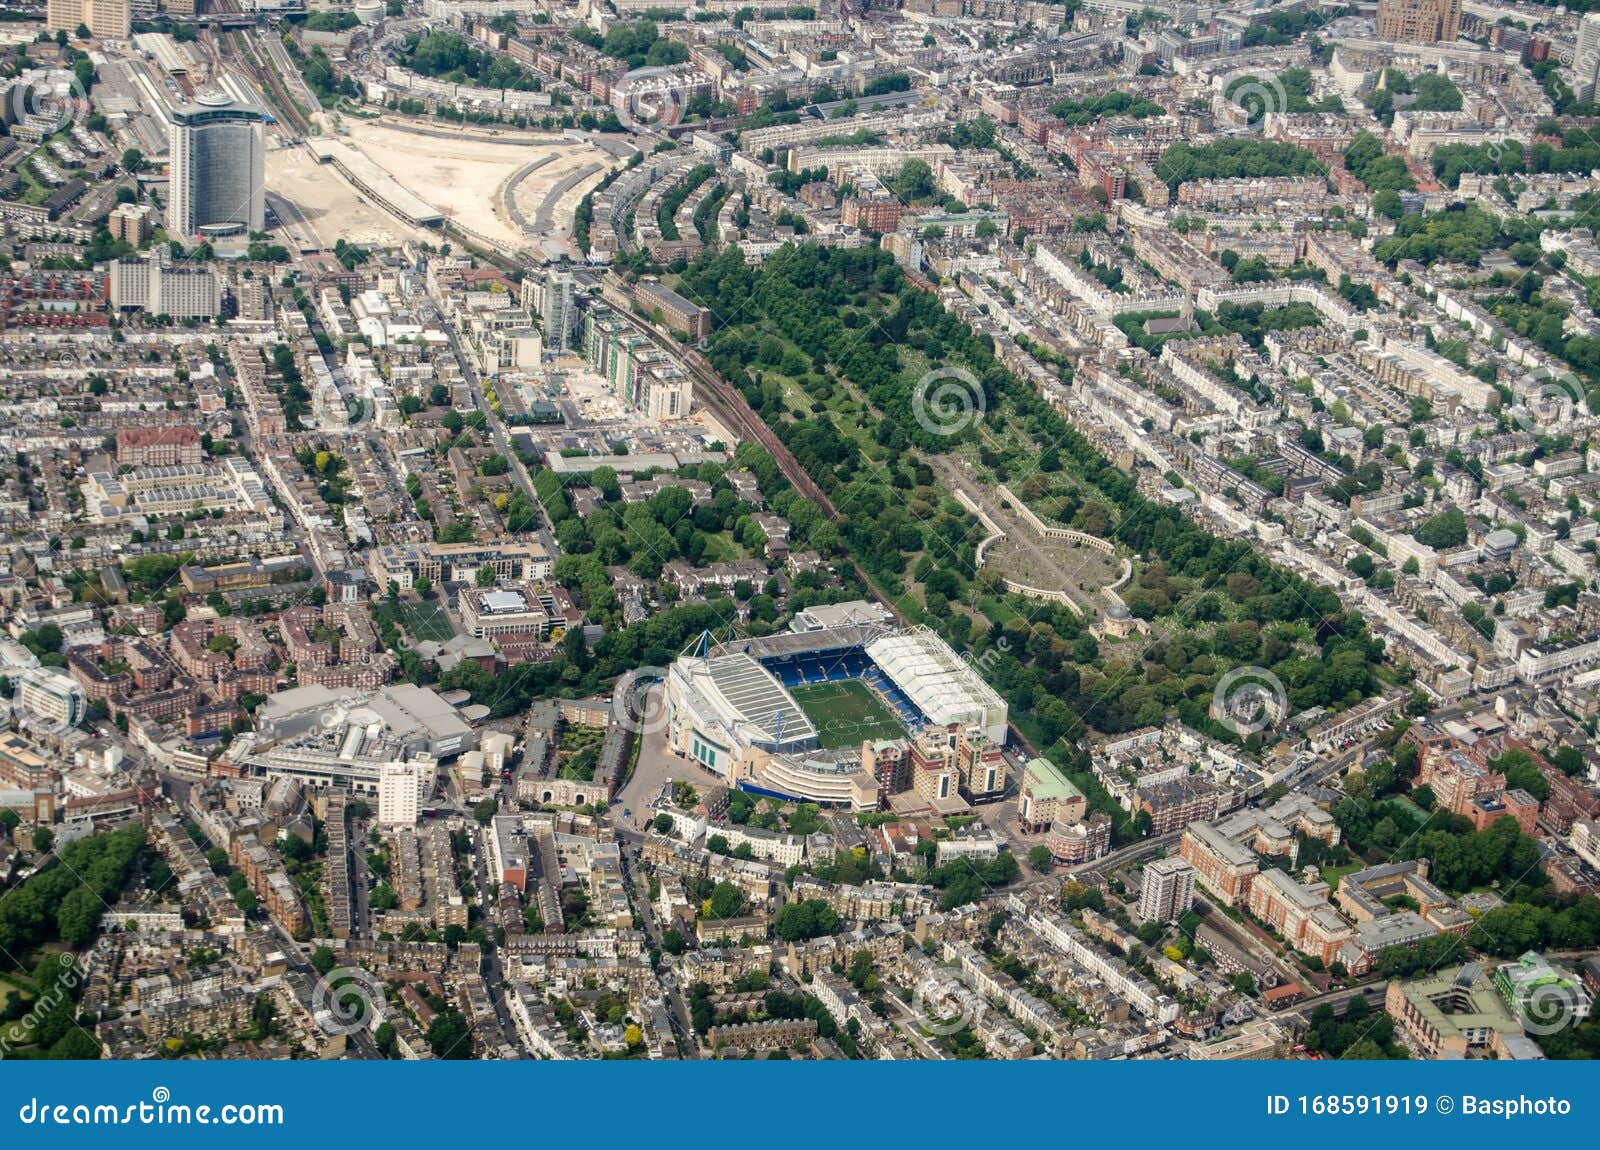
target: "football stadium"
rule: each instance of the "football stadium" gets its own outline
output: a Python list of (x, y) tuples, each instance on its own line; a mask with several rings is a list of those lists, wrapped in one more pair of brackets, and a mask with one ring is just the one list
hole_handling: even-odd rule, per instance
[(991, 743), (1005, 743), (1008, 713), (1004, 700), (938, 635), (925, 627), (898, 628), (879, 623), (848, 622), (833, 627), (716, 642), (708, 633), (671, 666), (667, 679), (668, 730), (672, 748), (743, 789), (780, 798), (870, 810), (878, 805), (878, 782), (861, 764), (863, 743), (914, 737), (930, 727), (976, 727)]

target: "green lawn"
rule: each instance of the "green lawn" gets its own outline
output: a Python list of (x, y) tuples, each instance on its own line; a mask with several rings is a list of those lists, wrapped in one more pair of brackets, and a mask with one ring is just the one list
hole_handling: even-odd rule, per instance
[(1320, 873), (1322, 879), (1336, 890), (1344, 877), (1349, 874), (1366, 868), (1369, 864), (1362, 859), (1358, 857), (1343, 866), (1323, 868)]
[(404, 627), (418, 642), (430, 640), (442, 642), (449, 640), (455, 633), (448, 617), (435, 601), (406, 602), (401, 605)]
[(1022, 613), (1001, 598), (986, 596), (980, 600), (979, 609), (986, 618), (995, 623), (1003, 624)]
[(599, 747), (594, 745), (582, 749), (561, 759), (557, 774), (557, 778), (588, 782), (593, 781), (595, 765), (598, 757)]
[(796, 688), (790, 692), (817, 729), (822, 747), (829, 749), (857, 746), (865, 740), (905, 737), (906, 731), (888, 708), (860, 680), (847, 680)]
[(558, 757), (557, 777), (586, 782), (593, 781), (595, 766), (604, 737), (603, 729), (568, 725), (563, 728), (557, 751)]
[(717, 562), (730, 562), (745, 557), (745, 551), (732, 538), (730, 532), (705, 533), (706, 547), (701, 563), (706, 564)]

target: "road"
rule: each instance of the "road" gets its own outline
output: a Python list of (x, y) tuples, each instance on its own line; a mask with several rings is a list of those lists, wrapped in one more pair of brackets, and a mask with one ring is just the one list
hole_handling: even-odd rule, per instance
[(453, 324), (445, 318), (443, 301), (433, 296), (432, 302), (452, 350), (460, 364), (475, 406), (485, 415), (487, 430), (498, 452), (508, 460), (512, 476), (527, 495), (541, 511), (541, 527), (546, 528), (550, 526), (527, 470), (516, 453), (505, 428), (488, 403), (476, 365), (461, 345)]
[[(662, 943), (662, 929), (656, 917), (654, 906), (649, 897), (648, 881), (640, 864), (639, 849), (643, 836), (636, 832), (618, 827), (618, 837), (623, 848), (621, 858), (631, 890), (631, 896), (645, 926), (645, 931), (652, 945), (659, 948)], [(681, 1057), (694, 1061), (700, 1057), (700, 1050), (682, 991), (675, 977), (669, 981), (663, 976), (661, 983), (675, 1031), (675, 1038)]]
[(296, 205), (269, 190), (266, 194), (267, 205), (279, 222), (280, 232), (293, 246), (293, 250), (301, 254), (322, 250), (325, 246), (315, 228)]
[(370, 887), (373, 876), (366, 862), (368, 822), (360, 819), (351, 819), (349, 842), (353, 857), (350, 864), (350, 886), (353, 905), (352, 936), (363, 938), (375, 938), (377, 933), (372, 927), (370, 900)]
[[(713, 785), (725, 785), (727, 781), (672, 751), (664, 729), (657, 729), (651, 724), (645, 724), (646, 728), (640, 735), (640, 750), (634, 772), (615, 797), (611, 807), (616, 817), (625, 808), (631, 810), (636, 823), (641, 824), (652, 816), (651, 805), (671, 781), (683, 780), (702, 788)], [(641, 690), (641, 705), (646, 715), (660, 714), (659, 693), (664, 690), (663, 684), (654, 684)]]
[(552, 153), (533, 161), (521, 168), (508, 179), (501, 193), (501, 199), (511, 220), (525, 232), (533, 232), (532, 225), (521, 212), (515, 201), (515, 192), (525, 178), (553, 161), (557, 157)]
[[(289, 966), (306, 975), (315, 983), (321, 978), (311, 965), (304, 947), (283, 930), (275, 920), (268, 918), (268, 927), (280, 942), (280, 948)], [(346, 1057), (371, 1060), (383, 1060), (384, 1056), (378, 1051), (371, 1032), (364, 1028), (347, 1035)], [(312, 1002), (301, 1002), (309, 1014), (313, 1009)]]
[[(519, 1033), (510, 1015), (505, 992), (506, 978), (498, 947), (492, 945), (482, 948), (482, 973), (501, 1033), (520, 1048), (521, 1044)], [(494, 900), (490, 897), (491, 885), (486, 860), (488, 853), (485, 828), (469, 824), (474, 841), (472, 855), (477, 903), (480, 909), (480, 923), (492, 939), (495, 935), (494, 931), (496, 911)]]
[[(554, 213), (562, 197), (585, 180), (602, 170), (603, 164), (591, 163), (580, 168), (562, 179), (547, 193), (537, 210), (531, 226), (525, 224), (518, 213), (514, 216), (520, 225), (538, 235), (548, 235), (553, 233), (555, 228)], [(512, 189), (507, 187), (507, 206), (511, 209), (510, 193)]]
[[(683, 779), (704, 786), (721, 780), (671, 751), (665, 731), (648, 724), (640, 736), (641, 746), (634, 773), (612, 802), (611, 811), (623, 849), (623, 864), (629, 879), (632, 897), (651, 943), (660, 948), (662, 930), (648, 893), (648, 883), (640, 862), (639, 851), (644, 836), (639, 828), (652, 817), (652, 804), (672, 780)], [(679, 1050), (684, 1058), (698, 1059), (699, 1048), (681, 986), (675, 980), (662, 983), (674, 1023)], [(651, 695), (665, 689), (661, 683), (643, 688), (640, 701), (643, 712), (648, 715), (659, 713), (651, 706)], [(633, 826), (624, 822), (622, 811), (632, 811)]]
[(1222, 908), (1197, 890), (1194, 899), (1194, 910), (1204, 916), (1204, 928), (1216, 935), (1221, 942), (1239, 953), (1241, 957), (1274, 970), (1283, 981), (1305, 982), (1304, 974), (1274, 941), (1258, 932), (1250, 926), (1236, 921)]
[(1325, 760), (1319, 756), (1287, 773), (1282, 780), (1292, 792), (1309, 785), (1322, 785), (1328, 778), (1341, 774), (1360, 760), (1370, 746), (1370, 740), (1363, 738), (1353, 746)]
[(478, 367), (462, 348), (453, 324), (446, 320), (442, 301), (434, 296), (434, 311), (461, 368), (461, 377), (465, 379), (475, 407), (482, 413), (495, 448), (510, 463), (510, 475), (539, 510), (538, 536), (554, 558), (558, 551), (549, 517), (533, 486), (533, 480), (498, 416), (494, 412), (483, 390), (483, 382), (478, 375)]
[(807, 106), (801, 110), (802, 114), (818, 119), (830, 119), (833, 112), (848, 105), (853, 105), (863, 114), (882, 108), (922, 102), (928, 95), (926, 91), (908, 89), (903, 91), (889, 92), (873, 96), (860, 96)]
[(948, 1055), (933, 1045), (921, 1032), (918, 1026), (919, 1015), (895, 994), (886, 994), (883, 999), (899, 1016), (899, 1028), (911, 1044), (916, 1047), (925, 1059), (932, 1061), (941, 1061), (948, 1060)]
[[(904, 92), (894, 92), (835, 101), (820, 105), (812, 104), (800, 110), (802, 114), (812, 119), (824, 119), (824, 113), (838, 108), (847, 103), (854, 103), (864, 113), (880, 107), (919, 101), (926, 97), (926, 92), (909, 90)], [(676, 139), (695, 131), (717, 134), (747, 126), (750, 116), (731, 116), (706, 121), (696, 120), (661, 127), (656, 130), (667, 137)]]

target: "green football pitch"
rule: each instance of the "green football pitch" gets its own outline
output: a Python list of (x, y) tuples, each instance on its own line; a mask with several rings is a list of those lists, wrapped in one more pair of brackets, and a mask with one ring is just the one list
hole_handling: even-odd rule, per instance
[(430, 640), (441, 642), (448, 641), (455, 633), (449, 618), (435, 601), (405, 602), (401, 608), (405, 627), (418, 642)]
[(906, 737), (905, 729), (880, 699), (862, 682), (853, 679), (793, 688), (790, 693), (818, 730), (821, 747), (829, 749), (859, 746), (864, 740)]

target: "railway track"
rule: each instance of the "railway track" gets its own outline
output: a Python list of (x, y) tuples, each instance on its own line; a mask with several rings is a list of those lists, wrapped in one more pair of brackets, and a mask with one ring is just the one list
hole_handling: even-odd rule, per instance
[(271, 62), (261, 60), (249, 46), (245, 34), (241, 32), (230, 33), (229, 42), (233, 50), (230, 54), (234, 60), (259, 86), (269, 90), (278, 115), (297, 135), (304, 136), (309, 130), (309, 122), (301, 115), (295, 102)]
[[(724, 379), (706, 357), (692, 347), (681, 347), (681, 358), (697, 380), (696, 399), (704, 403), (733, 431), (758, 443), (772, 455), (780, 471), (799, 492), (818, 506), (830, 521), (838, 519), (838, 512), (825, 494), (776, 434), (754, 410), (738, 389)], [(636, 321), (649, 328), (665, 347), (679, 346), (676, 336), (662, 327), (636, 315)]]
[[(832, 503), (789, 450), (735, 388), (725, 380), (703, 356), (691, 349), (684, 349), (683, 358), (702, 386), (697, 388), (696, 397), (737, 433), (755, 441), (772, 455), (780, 471), (801, 494), (815, 503), (830, 521), (837, 521), (839, 515)], [(902, 627), (911, 622), (897, 603), (859, 563), (851, 557), (848, 561), (862, 582), (868, 587), (872, 598), (887, 608)], [(672, 337), (651, 325), (661, 336)]]
[(757, 442), (772, 455), (781, 472), (799, 492), (818, 506), (830, 520), (837, 520), (838, 514), (832, 503), (781, 440), (750, 406), (741, 393), (723, 378), (704, 356), (692, 349), (685, 349), (684, 358), (706, 395), (707, 403), (722, 419), (740, 433)]

